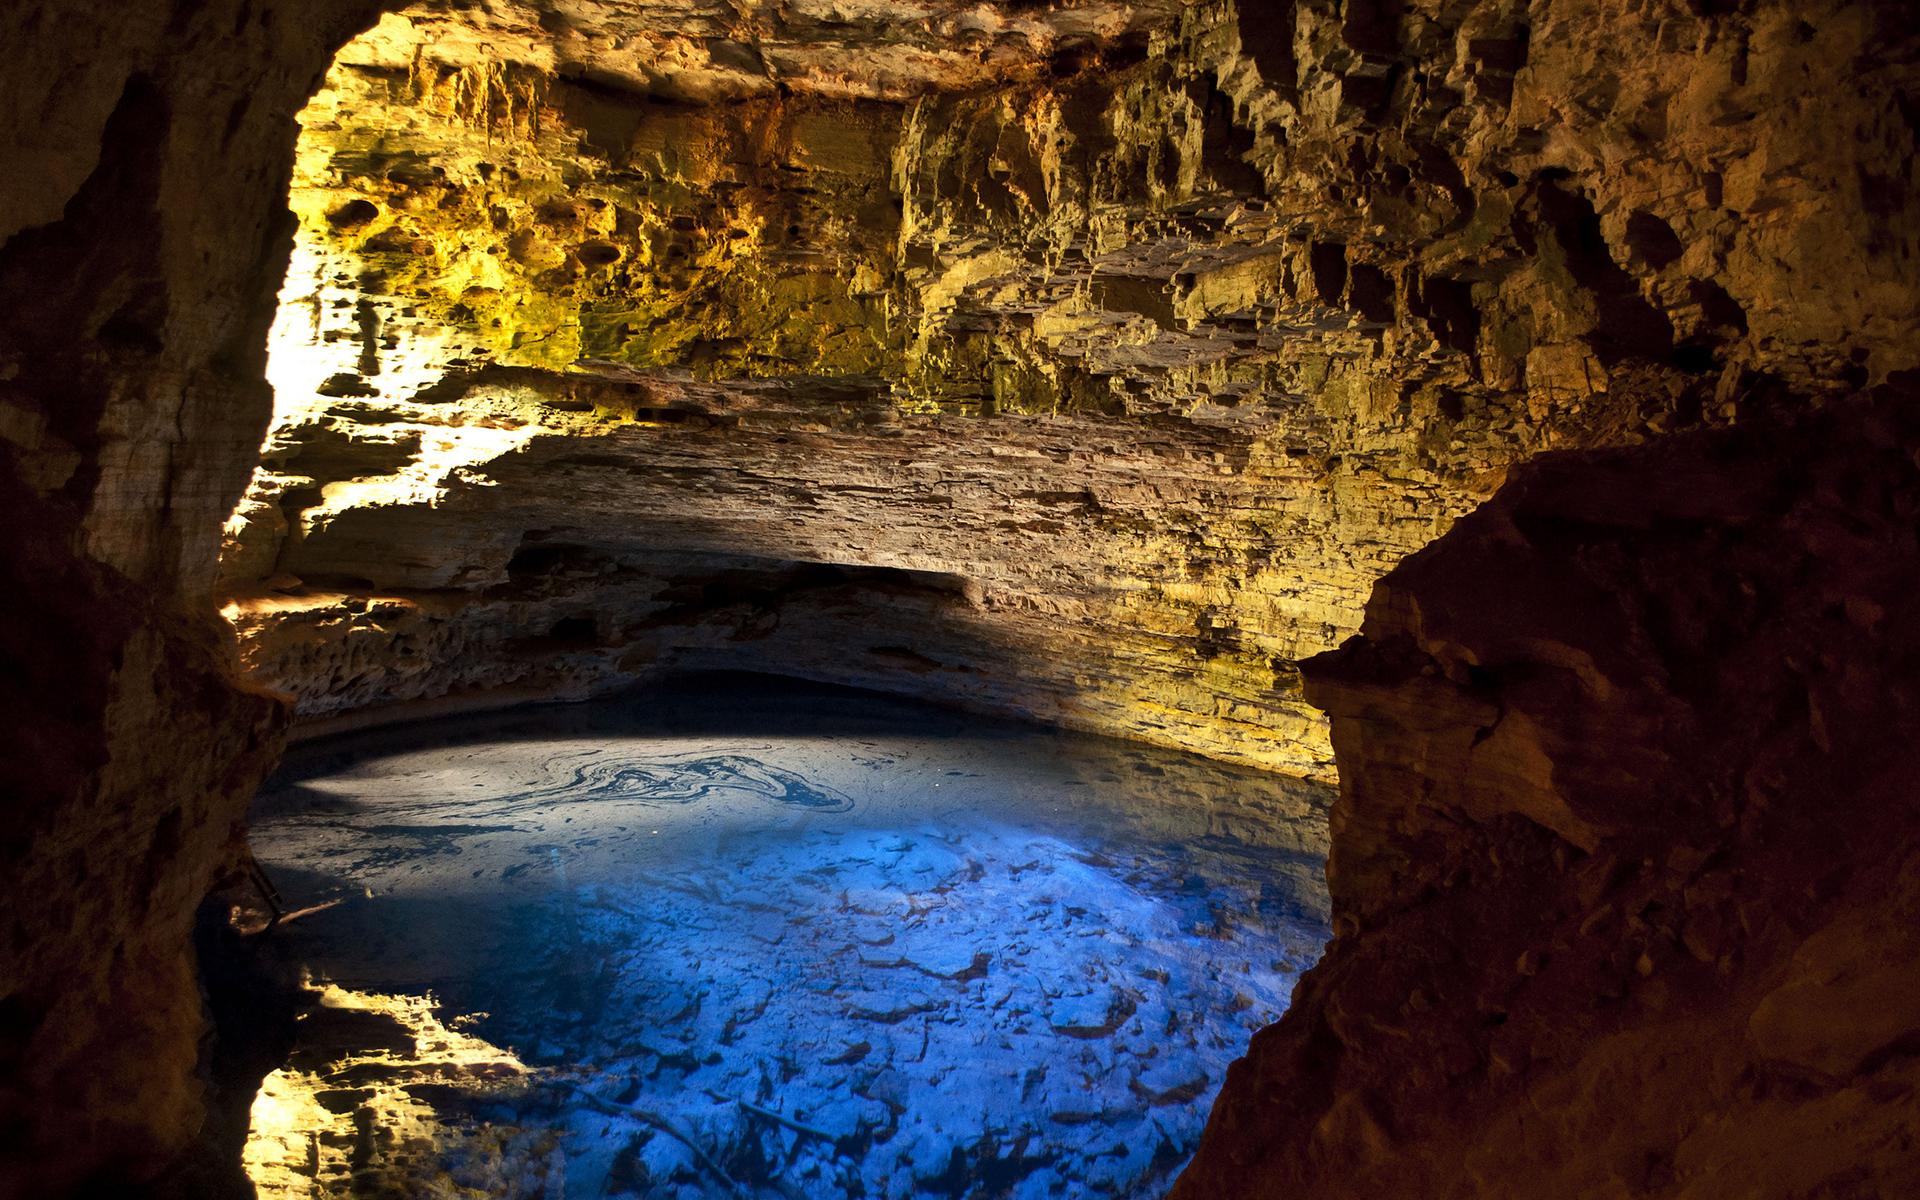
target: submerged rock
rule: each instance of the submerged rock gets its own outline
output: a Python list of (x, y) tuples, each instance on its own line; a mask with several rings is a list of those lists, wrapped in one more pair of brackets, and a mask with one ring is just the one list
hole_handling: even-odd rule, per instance
[[(635, 709), (607, 710), (587, 741), (577, 713), (509, 718), (333, 746), (264, 795), (255, 840), (271, 869), (311, 891), (373, 892), (294, 927), (318, 971), (400, 992), (421, 990), (535, 1067), (526, 1098), (486, 1106), (503, 1128), (557, 1135), (569, 1189), (733, 1186), (740, 1195), (779, 1194), (780, 1180), (807, 1179), (817, 1195), (995, 1196), (1053, 1186), (1072, 1194), (1158, 1195), (1197, 1137), (1213, 1085), (1248, 1034), (1284, 1009), (1294, 978), (1317, 949), (1320, 883), (1310, 863), (1279, 847), (1303, 835), (1276, 828), (1268, 846), (1163, 837), (1164, 822), (1194, 820), (1159, 794), (1168, 781), (1208, 779), (1217, 793), (1270, 787), (1266, 777), (1153, 752), (993, 727), (879, 701), (812, 698), (809, 715), (764, 733), (748, 718), (729, 739), (771, 772), (849, 797), (847, 811), (769, 805), (751, 789), (710, 788), (689, 802), (682, 789), (721, 748), (707, 735), (668, 737)], [(603, 767), (661, 762), (652, 792), (579, 786), (517, 792), (590, 749)], [(1109, 777), (1058, 817), (1037, 801), (1082, 773)], [(1224, 938), (1194, 934), (1192, 915), (1219, 904), (1243, 914)], [(829, 733), (847, 718), (865, 722), (858, 755)], [(443, 821), (460, 853), (448, 856), (417, 832)], [(738, 713), (755, 710), (723, 695), (693, 704)], [(512, 813), (510, 824), (466, 821), (475, 809)]]

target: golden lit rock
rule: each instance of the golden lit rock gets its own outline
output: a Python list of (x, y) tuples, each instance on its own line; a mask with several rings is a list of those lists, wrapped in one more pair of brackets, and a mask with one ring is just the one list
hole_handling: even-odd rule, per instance
[[(247, 1176), (262, 1200), (302, 1200), (370, 1190), (475, 1199), (540, 1195), (553, 1135), (497, 1127), (451, 1116), (452, 1104), (420, 1098), (455, 1094), (467, 1102), (510, 1096), (524, 1090), (530, 1071), (511, 1053), (440, 1021), (431, 998), (358, 992), (327, 984), (318, 987), (302, 1023), (323, 1028), (303, 1032), (300, 1059), (266, 1075), (253, 1102), (243, 1158)], [(458, 1162), (464, 1183), (447, 1178), (449, 1162)]]

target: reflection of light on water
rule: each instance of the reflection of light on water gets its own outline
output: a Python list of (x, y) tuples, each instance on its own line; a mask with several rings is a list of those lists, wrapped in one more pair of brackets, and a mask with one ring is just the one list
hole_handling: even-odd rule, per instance
[(346, 1134), (346, 1118), (331, 1114), (313, 1098), (320, 1085), (314, 1077), (278, 1069), (266, 1077), (252, 1105), (248, 1138), (243, 1155), (245, 1170), (262, 1200), (311, 1197), (317, 1189), (317, 1176), (323, 1173), (319, 1160), (323, 1133)]
[(544, 1176), (539, 1142), (513, 1130), (449, 1125), (442, 1110), (417, 1098), (422, 1087), (452, 1088), (476, 1098), (494, 1098), (522, 1091), (531, 1072), (514, 1054), (470, 1034), (437, 1018), (431, 997), (356, 992), (329, 983), (317, 989), (317, 1007), (303, 1016), (303, 1022), (341, 1025), (335, 1045), (305, 1046), (302, 1059), (265, 1077), (252, 1107), (243, 1165), (261, 1200), (302, 1200), (348, 1193), (358, 1194), (369, 1170), (405, 1195), (470, 1196), (518, 1194), (513, 1190), (476, 1190), (447, 1176), (447, 1163), (463, 1167), (462, 1176), (514, 1183)]

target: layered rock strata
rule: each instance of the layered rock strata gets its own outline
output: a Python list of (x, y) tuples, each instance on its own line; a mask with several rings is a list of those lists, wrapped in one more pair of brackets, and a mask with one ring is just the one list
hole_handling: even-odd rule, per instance
[[(819, 381), (709, 385), (623, 373), (585, 379), (524, 372), (486, 376), (457, 401), (467, 418), (507, 425), (517, 448), (461, 470), (458, 483), (430, 500), (357, 506), (355, 489), (391, 486), (372, 478), (332, 486), (277, 549), (274, 569), (320, 585), (247, 595), (229, 605), (249, 661), (317, 716), (452, 694), (585, 694), (662, 669), (746, 667), (934, 695), (1263, 762), (1324, 767), (1319, 731), (1284, 684), (1291, 659), (1337, 629), (1350, 574), (1369, 574), (1391, 547), (1340, 542), (1333, 505), (1299, 459), (1265, 457), (1236, 430), (1078, 414), (997, 418), (987, 439), (971, 417), (905, 414), (873, 388)], [(428, 444), (443, 430), (436, 412), (392, 406), (383, 434)], [(583, 419), (548, 410), (538, 425), (519, 422), (564, 397)]]
[[(1629, 62), (1602, 38), (1537, 37), (1523, 16), (1431, 6), (1341, 16), (1311, 4), (1251, 25), (1216, 5), (1058, 10), (997, 34), (1052, 58), (984, 80), (893, 29), (904, 66), (855, 86), (791, 47), (820, 34), (757, 28), (759, 67), (661, 52), (672, 75), (594, 71), (589, 30), (612, 28), (613, 6), (587, 7), (545, 32), (509, 5), (483, 19), (484, 42), (432, 7), (408, 9), (347, 48), (305, 121), (294, 198), (303, 223), (274, 348), (281, 414), (257, 485), (229, 531), (228, 586), (251, 666), (313, 716), (605, 690), (675, 665), (763, 665), (827, 680), (899, 688), (1309, 774), (1331, 773), (1323, 720), (1299, 695), (1297, 662), (1354, 632), (1371, 581), (1490, 493), (1509, 465), (1545, 447), (1615, 443), (1840, 389), (1912, 363), (1913, 298), (1879, 250), (1913, 251), (1889, 204), (1911, 136), (1896, 108), (1831, 75), (1835, 52), (1874, 53), (1870, 7), (1814, 25), (1778, 11), (1617, 26), (1651, 39), (1652, 58)], [(1858, 173), (1783, 99), (1852, 87), (1890, 173)], [(624, 34), (659, 49), (670, 35), (638, 11)], [(1789, 291), (1842, 323), (1788, 322)], [(883, 22), (835, 43), (856, 61)], [(1831, 254), (1850, 266), (1845, 295), (1819, 261)], [(1548, 33), (1583, 18), (1549, 11)]]

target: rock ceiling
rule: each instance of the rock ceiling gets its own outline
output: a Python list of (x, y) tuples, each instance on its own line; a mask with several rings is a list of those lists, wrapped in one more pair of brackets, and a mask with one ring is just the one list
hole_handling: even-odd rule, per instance
[(1057, 63), (1123, 46), (1137, 52), (1168, 33), (1185, 4), (1180, 0), (1077, 0), (1062, 4), (995, 3), (934, 0), (906, 4), (887, 0), (658, 0), (550, 0), (537, 2), (422, 3), (390, 16), (349, 50), (342, 62), (401, 69), (423, 59), (448, 67), (506, 60), (550, 75), (605, 85), (663, 99), (706, 103), (791, 92), (837, 98), (904, 100), (936, 90), (963, 90), (1036, 78)]

